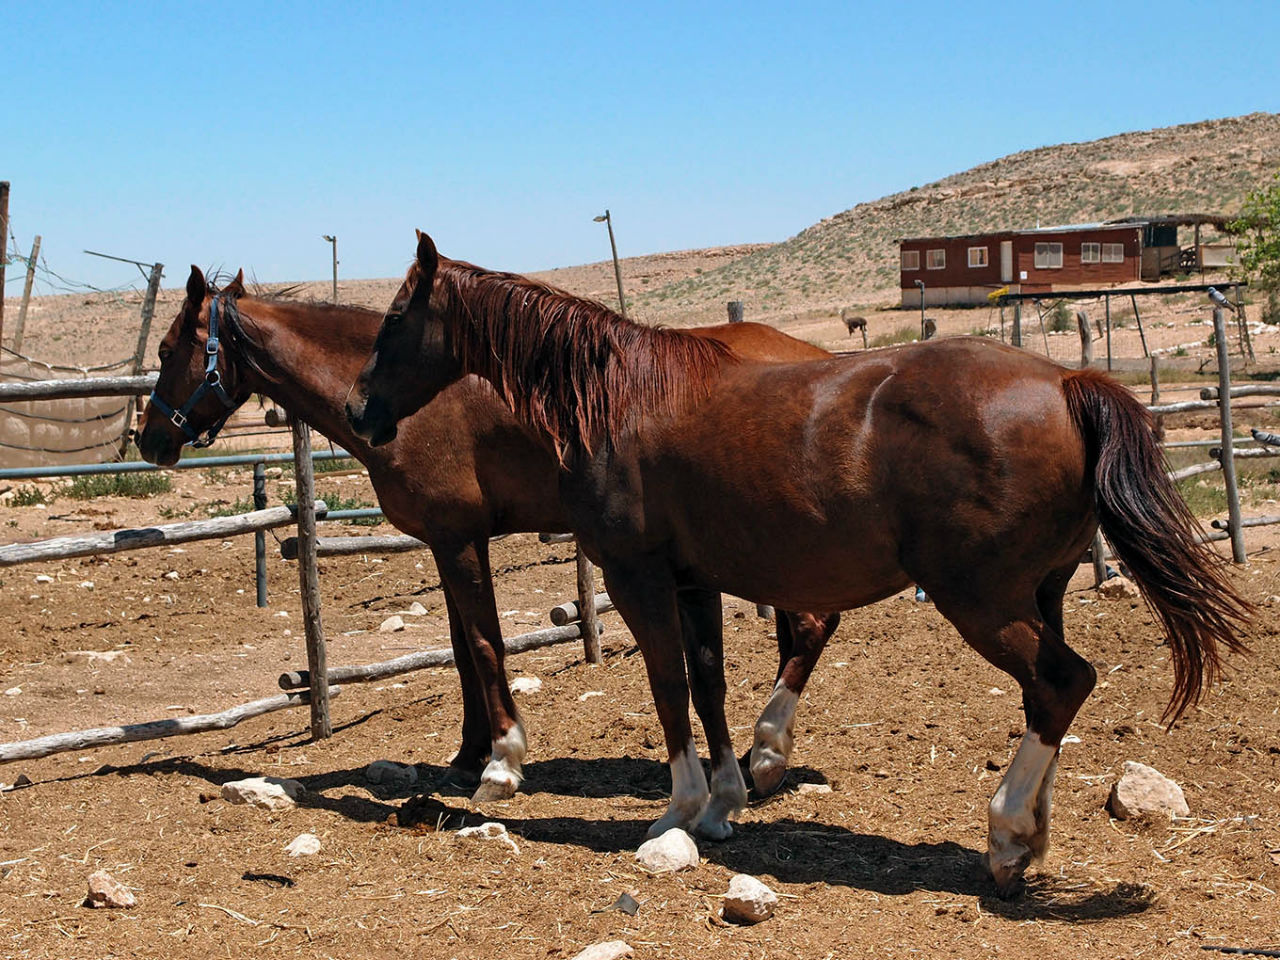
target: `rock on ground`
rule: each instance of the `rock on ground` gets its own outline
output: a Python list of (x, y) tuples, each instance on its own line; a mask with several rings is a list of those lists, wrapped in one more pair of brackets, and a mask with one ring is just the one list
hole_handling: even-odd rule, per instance
[(405, 629), (405, 622), (402, 616), (398, 615), (394, 615), (385, 619), (379, 626), (379, 632), (397, 632)]
[(386, 783), (391, 784), (411, 784), (417, 782), (418, 776), (416, 767), (409, 765), (403, 765), (387, 760), (378, 760), (368, 765), (363, 772), (367, 781), (374, 784)]
[(671, 872), (694, 867), (700, 863), (696, 844), (690, 835), (681, 828), (673, 827), (660, 836), (649, 840), (642, 844), (635, 855), (637, 861), (653, 873)]
[(254, 777), (222, 784), (221, 795), (225, 801), (235, 804), (244, 804), (274, 811), (295, 807), (297, 798), (306, 792), (304, 785), (295, 780), (272, 777)]
[(743, 924), (754, 924), (769, 919), (773, 914), (778, 902), (778, 897), (766, 884), (754, 877), (744, 874), (736, 874), (730, 881), (728, 892), (724, 900), (723, 915), (726, 920)]
[(98, 870), (88, 877), (88, 894), (85, 904), (90, 907), (129, 908), (136, 906), (136, 898), (130, 890), (104, 870)]
[(463, 828), (457, 832), (457, 837), (464, 839), (493, 839), (501, 841), (511, 849), (515, 854), (519, 854), (520, 850), (517, 844), (510, 836), (504, 824), (490, 821), (484, 823), (479, 826)]
[(1141, 597), (1140, 591), (1133, 581), (1123, 576), (1117, 576), (1104, 581), (1098, 588), (1098, 592), (1104, 597), (1116, 599), (1137, 599)]
[(510, 688), (513, 693), (531, 694), (540, 690), (543, 684), (541, 678), (521, 676), (512, 680), (510, 684)]
[(571, 960), (621, 960), (632, 957), (634, 953), (633, 948), (624, 941), (618, 940), (597, 943), (589, 946), (574, 956)]
[(1113, 786), (1108, 801), (1107, 806), (1115, 817), (1122, 820), (1155, 815), (1186, 817), (1191, 814), (1181, 787), (1175, 782), (1149, 766), (1131, 761), (1125, 761), (1123, 774)]
[(304, 833), (299, 835), (284, 848), (290, 857), (308, 856), (318, 853), (321, 848), (321, 842), (314, 834)]

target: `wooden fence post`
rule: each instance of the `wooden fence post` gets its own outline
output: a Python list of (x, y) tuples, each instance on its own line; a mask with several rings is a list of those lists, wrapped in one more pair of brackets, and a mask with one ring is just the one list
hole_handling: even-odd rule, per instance
[[(141, 311), (141, 327), (132, 362), (131, 372), (134, 376), (140, 374), (144, 364), (145, 353), (155, 309), (156, 300), (163, 272), (163, 264), (155, 263), (152, 267)], [(127, 400), (123, 435), (121, 441), (120, 452), (123, 459), (134, 429), (134, 418), (137, 406), (137, 398), (132, 396)]]
[[(1152, 407), (1160, 403), (1159, 367), (1157, 354), (1150, 355), (1151, 402)], [(1164, 419), (1164, 414), (1156, 414), (1154, 421), (1154, 433), (1158, 441), (1163, 442), (1165, 434)]]
[(1131, 302), (1139, 332), (1144, 356), (1150, 356), (1140, 315), (1136, 299), (1136, 295), (1131, 294)]
[(1241, 514), (1234, 458), (1232, 429), (1229, 357), (1224, 310), (1216, 305), (1213, 313), (1216, 349), (1219, 368), (1219, 402), (1222, 446), (1220, 460), (1227, 491), (1230, 536), (1234, 562), (1244, 563), (1246, 559), (1241, 521)]
[[(265, 534), (263, 531), (255, 531), (255, 568), (256, 602), (258, 608), (268, 607)], [(259, 461), (253, 465), (253, 492), (252, 496), (255, 510), (265, 509), (267, 505), (265, 474), (265, 462)]]
[(294, 414), (292, 430), (296, 491), (297, 496), (298, 564), (310, 682), (310, 712), (312, 740), (330, 738), (332, 731), (329, 713), (328, 678), (324, 637), (322, 628), (316, 552), (316, 520), (314, 508), (314, 474), (309, 426)]
[(576, 565), (577, 575), (576, 582), (581, 629), (585, 661), (596, 665), (603, 662), (595, 600), (595, 588), (594, 567), (578, 544), (576, 548)]
[(729, 323), (739, 323), (744, 321), (744, 305), (742, 301), (735, 300), (726, 303)]
[(1080, 368), (1085, 369), (1092, 365), (1094, 357), (1092, 336), (1086, 312), (1078, 309), (1076, 316), (1081, 345), (1081, 357)]
[(0, 343), (3, 343), (5, 273), (7, 258), (7, 242), (9, 230), (9, 205), (10, 185), (9, 181), (0, 181)]
[(1095, 588), (1101, 585), (1107, 578), (1106, 547), (1100, 527), (1095, 532), (1092, 549), (1092, 563), (1095, 581)]
[(14, 331), (12, 349), (16, 353), (21, 353), (24, 335), (25, 322), (34, 280), (35, 265), (38, 258), (42, 240), (41, 236), (37, 235), (34, 239), (28, 262), (22, 302), (20, 308), (16, 327)]
[(1022, 347), (1022, 302), (1019, 300), (1014, 302), (1014, 309), (1010, 339), (1010, 344), (1015, 347)]

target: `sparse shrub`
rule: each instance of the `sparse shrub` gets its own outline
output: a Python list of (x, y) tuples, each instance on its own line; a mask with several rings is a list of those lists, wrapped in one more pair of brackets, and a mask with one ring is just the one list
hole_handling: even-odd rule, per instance
[(888, 333), (879, 334), (869, 340), (869, 347), (873, 348), (913, 342), (919, 339), (919, 331), (917, 326), (913, 324), (908, 324)]
[(16, 490), (11, 502), (15, 506), (24, 507), (51, 503), (52, 498), (37, 486), (23, 485)]
[(100, 474), (75, 477), (69, 486), (62, 491), (69, 498), (75, 500), (90, 500), (103, 497), (145, 498), (172, 491), (172, 482), (166, 474), (152, 472), (121, 474)]
[(1049, 312), (1048, 316), (1050, 321), (1050, 332), (1061, 333), (1069, 332), (1073, 326), (1072, 315), (1066, 301), (1059, 300)]

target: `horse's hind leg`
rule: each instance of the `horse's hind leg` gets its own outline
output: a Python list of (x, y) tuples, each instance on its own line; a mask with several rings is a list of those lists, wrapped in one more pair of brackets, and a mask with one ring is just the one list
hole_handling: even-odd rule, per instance
[(437, 545), (434, 550), (440, 575), (456, 606), (464, 635), (464, 644), (470, 652), (476, 676), (475, 683), (483, 700), (490, 731), (490, 761), (481, 774), (479, 786), (472, 798), (478, 801), (506, 799), (513, 795), (522, 778), (522, 765), (527, 751), (525, 734), (506, 678), (504, 660), (505, 652), (493, 593), (486, 536), (445, 549)]
[(1063, 580), (1057, 584), (1061, 571), (1055, 571), (1035, 593), (1035, 600), (1010, 610), (1007, 599), (991, 597), (985, 609), (980, 599), (971, 595), (958, 603), (929, 589), (939, 609), (956, 625), (965, 639), (986, 659), (1015, 678), (1022, 688), (1027, 727), (1014, 759), (989, 805), (989, 838), (987, 864), (1002, 896), (1017, 892), (1027, 865), (1045, 854), (1049, 839), (1052, 788), (1061, 741), (1080, 706), (1093, 688), (1097, 676), (1091, 665), (1067, 646), (1060, 633)]
[(794, 743), (794, 719), (800, 696), (827, 642), (839, 623), (840, 613), (826, 614), (798, 613), (778, 611), (777, 622), (780, 662), (775, 686), (769, 700), (756, 724), (754, 742), (750, 757), (750, 771), (755, 789), (762, 797), (774, 793), (782, 784)]
[(723, 664), (723, 614), (721, 596), (717, 591), (685, 589), (678, 594), (685, 657), (693, 702), (703, 726), (711, 758), (712, 770), (709, 799), (694, 828), (698, 833), (711, 839), (725, 839), (733, 832), (727, 818), (746, 804), (746, 787), (732, 745), (724, 709), (726, 689)]

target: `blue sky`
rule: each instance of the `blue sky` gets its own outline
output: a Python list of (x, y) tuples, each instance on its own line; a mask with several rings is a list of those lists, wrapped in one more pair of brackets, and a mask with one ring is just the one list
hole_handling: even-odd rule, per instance
[[(49, 268), (70, 279), (106, 287), (142, 281), (134, 267), (84, 256), (84, 248), (167, 265), (165, 286), (181, 285), (189, 264), (244, 269), (262, 281), (324, 279), (330, 274), (326, 233), (338, 234), (342, 278), (398, 276), (413, 253), (415, 226), (431, 232), (444, 254), (524, 272), (608, 258), (607, 234), (591, 217), (611, 208), (621, 256), (739, 242), (781, 240), (840, 210), (1021, 149), (1280, 107), (1280, 3), (934, 3), (519, 3), (72, 3), (6, 3), (0, 16), (6, 96), (0, 115), (0, 178), (12, 181), (11, 227), (23, 251), (40, 232)], [(20, 269), (9, 267), (8, 297), (21, 294)]]

